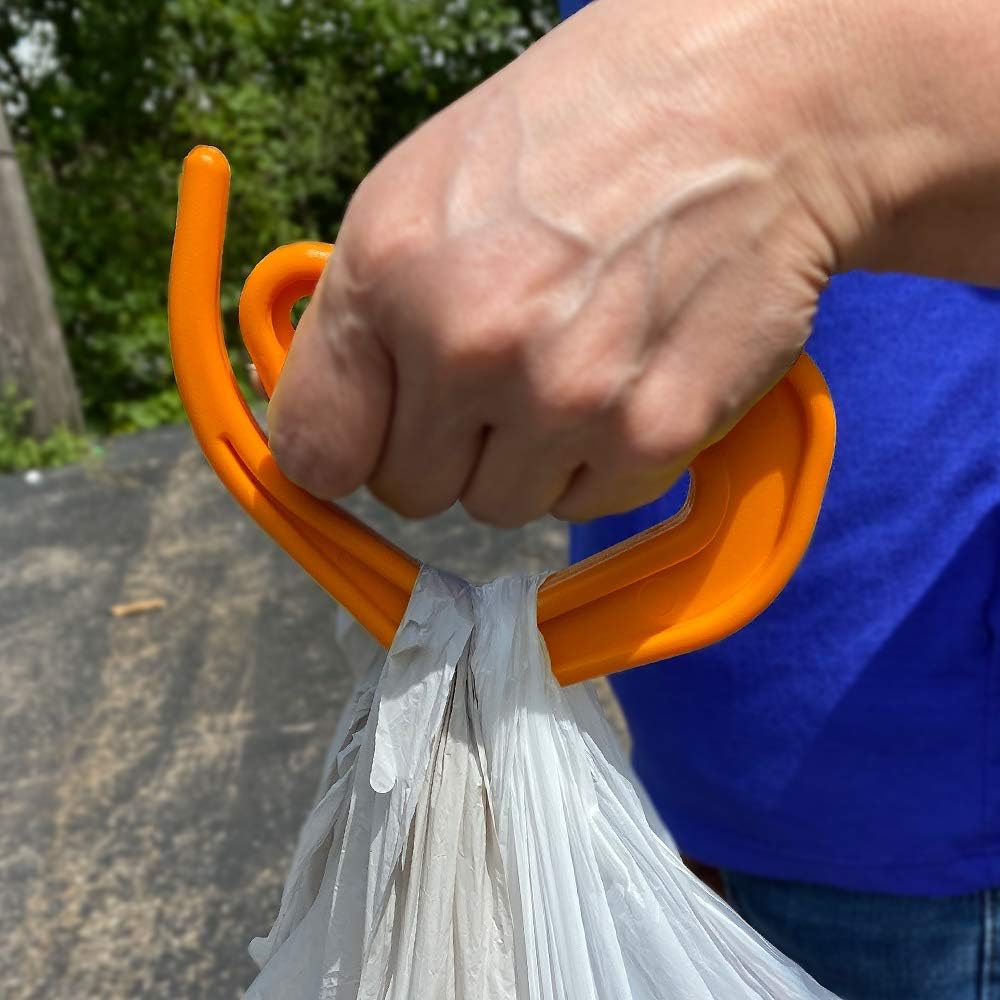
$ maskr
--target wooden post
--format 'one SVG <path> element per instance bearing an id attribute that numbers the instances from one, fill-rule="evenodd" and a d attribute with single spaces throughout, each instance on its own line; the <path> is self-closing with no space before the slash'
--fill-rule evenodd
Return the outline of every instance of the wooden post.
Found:
<path id="1" fill-rule="evenodd" d="M 27 195 L 0 104 L 0 391 L 9 383 L 14 384 L 20 397 L 34 402 L 27 430 L 36 437 L 46 437 L 60 423 L 77 430 L 82 427 L 80 401 L 53 302 L 48 273 Z"/>

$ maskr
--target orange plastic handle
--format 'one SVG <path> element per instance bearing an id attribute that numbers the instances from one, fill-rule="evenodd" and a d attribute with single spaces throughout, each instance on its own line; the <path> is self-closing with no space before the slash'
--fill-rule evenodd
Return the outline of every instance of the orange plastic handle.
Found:
<path id="1" fill-rule="evenodd" d="M 835 416 L 829 393 L 819 370 L 803 354 L 784 379 L 755 405 L 724 439 L 700 454 L 691 465 L 692 484 L 685 507 L 671 520 L 549 578 L 538 594 L 538 619 L 558 681 L 565 684 L 666 658 L 715 642 L 746 624 L 774 599 L 790 577 L 808 545 L 823 496 L 835 444 Z M 179 390 L 201 447 L 222 480 L 250 515 L 386 647 L 396 632 L 419 569 L 414 560 L 341 509 L 316 499 L 287 480 L 276 466 L 264 436 L 238 390 L 224 343 L 219 303 L 219 287 L 230 169 L 221 151 L 199 146 L 185 158 L 169 284 L 169 322 L 172 357 Z M 273 391 L 294 332 L 290 316 L 292 305 L 313 290 L 332 248 L 328 244 L 300 243 L 276 249 L 262 260 L 247 279 L 240 302 L 240 327 L 266 391 Z"/>

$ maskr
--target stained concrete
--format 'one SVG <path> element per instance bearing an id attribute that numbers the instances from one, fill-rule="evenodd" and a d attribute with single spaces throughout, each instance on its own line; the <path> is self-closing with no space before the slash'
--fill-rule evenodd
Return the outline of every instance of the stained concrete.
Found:
<path id="1" fill-rule="evenodd" d="M 255 972 L 245 950 L 250 937 L 268 931 L 301 820 L 309 808 L 323 754 L 349 687 L 349 672 L 335 649 L 331 600 L 235 506 L 200 456 L 186 428 L 171 428 L 116 441 L 102 460 L 43 474 L 41 482 L 0 475 L 0 996 L 6 1000 L 226 1000 L 239 998 Z M 559 566 L 564 560 L 565 530 L 552 520 L 519 532 L 500 532 L 473 525 L 458 510 L 426 523 L 403 523 L 362 494 L 347 506 L 419 557 L 472 578 Z M 164 609 L 117 619 L 109 609 L 120 602 L 159 598 Z"/>

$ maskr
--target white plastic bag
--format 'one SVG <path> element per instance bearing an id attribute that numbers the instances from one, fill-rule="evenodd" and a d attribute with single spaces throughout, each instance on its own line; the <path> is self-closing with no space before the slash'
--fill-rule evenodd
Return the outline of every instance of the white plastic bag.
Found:
<path id="1" fill-rule="evenodd" d="M 327 760 L 319 799 L 303 830 L 276 921 L 267 939 L 254 939 L 249 950 L 261 969 L 246 1000 L 805 1000 L 836 999 L 776 951 L 687 870 L 644 795 L 589 686 L 558 687 L 534 620 L 538 579 L 504 579 L 479 588 L 425 568 L 389 655 L 354 633 L 348 640 L 363 672 Z"/>

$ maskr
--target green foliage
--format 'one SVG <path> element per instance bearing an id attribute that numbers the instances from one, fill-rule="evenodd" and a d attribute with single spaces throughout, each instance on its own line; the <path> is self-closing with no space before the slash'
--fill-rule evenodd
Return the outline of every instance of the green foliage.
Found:
<path id="1" fill-rule="evenodd" d="M 91 453 L 93 446 L 89 438 L 75 433 L 64 427 L 59 427 L 47 438 L 39 441 L 28 434 L 28 419 L 34 404 L 19 397 L 16 387 L 11 383 L 0 388 L 0 474 L 63 464 L 77 461 Z"/>
<path id="2" fill-rule="evenodd" d="M 238 293 L 249 267 L 271 248 L 294 239 L 333 239 L 350 194 L 378 158 L 421 121 L 506 63 L 555 20 L 554 0 L 173 0 L 4 0 L 0 7 L 0 93 L 5 99 L 53 276 L 58 307 L 89 420 L 101 430 L 125 430 L 177 418 L 182 414 L 172 389 L 165 323 L 165 288 L 180 162 L 190 147 L 203 142 L 222 147 L 234 166 L 222 296 L 227 328 L 233 330 Z"/>

